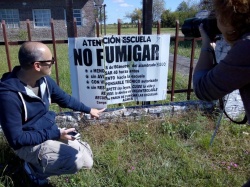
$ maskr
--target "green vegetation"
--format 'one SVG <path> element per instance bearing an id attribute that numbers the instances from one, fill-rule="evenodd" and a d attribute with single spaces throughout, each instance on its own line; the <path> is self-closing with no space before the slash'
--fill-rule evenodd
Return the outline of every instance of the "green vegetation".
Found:
<path id="1" fill-rule="evenodd" d="M 208 5 L 207 1 L 202 1 L 198 2 L 192 1 L 185 2 L 187 1 L 182 1 L 174 11 L 173 11 L 169 9 L 165 9 L 165 4 L 169 4 L 163 0 L 154 0 L 152 6 L 152 10 L 153 14 L 152 17 L 153 25 L 157 25 L 158 20 L 161 20 L 162 25 L 167 28 L 175 27 L 175 23 L 178 19 L 181 26 L 183 24 L 185 19 L 188 18 L 194 17 L 198 11 L 202 10 L 207 10 L 208 6 L 206 5 Z M 129 19 L 131 24 L 132 23 L 136 23 L 139 21 L 137 20 L 142 20 L 142 8 L 135 8 L 132 12 L 128 13 L 127 13 L 125 17 Z M 142 3 L 143 6 L 151 6 L 149 2 L 144 2 L 146 3 Z M 208 8 L 211 9 L 211 7 Z"/>
<path id="2" fill-rule="evenodd" d="M 122 186 L 126 187 L 131 186 L 141 187 L 162 186 L 167 187 L 182 186 L 191 187 L 195 186 L 202 187 L 231 187 L 240 186 L 248 180 L 249 176 L 249 166 L 250 162 L 249 151 L 250 131 L 249 127 L 231 124 L 227 121 L 223 120 L 220 130 L 214 141 L 212 146 L 208 146 L 213 132 L 216 115 L 208 115 L 201 111 L 187 111 L 187 113 L 172 115 L 168 114 L 162 119 L 151 119 L 146 117 L 138 121 L 129 121 L 120 119 L 116 123 L 98 124 L 93 125 L 86 128 L 81 132 L 84 140 L 90 143 L 94 153 L 94 167 L 90 170 L 82 170 L 74 175 L 55 176 L 51 178 L 51 186 L 58 187 L 73 187 L 77 186 L 86 187 L 109 187 Z M 26 176 L 20 168 L 21 163 L 7 146 L 3 138 L 0 142 L 1 148 L 1 171 L 2 175 L 1 180 L 3 186 L 31 186 Z"/>

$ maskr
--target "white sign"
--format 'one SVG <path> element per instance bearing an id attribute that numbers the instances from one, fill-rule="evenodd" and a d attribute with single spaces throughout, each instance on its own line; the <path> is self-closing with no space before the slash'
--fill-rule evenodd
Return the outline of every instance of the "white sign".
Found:
<path id="1" fill-rule="evenodd" d="M 118 35 L 116 36 L 106 36 L 102 38 L 91 38 L 87 37 L 73 38 L 69 38 L 69 52 L 72 92 L 73 96 L 77 98 L 85 104 L 93 108 L 103 108 L 110 104 L 114 104 L 135 101 L 150 101 L 165 100 L 167 91 L 167 80 L 169 55 L 170 35 Z"/>

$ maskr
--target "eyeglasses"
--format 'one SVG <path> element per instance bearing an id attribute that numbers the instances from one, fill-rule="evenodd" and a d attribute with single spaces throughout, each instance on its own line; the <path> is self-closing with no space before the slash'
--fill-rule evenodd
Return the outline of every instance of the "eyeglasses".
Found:
<path id="1" fill-rule="evenodd" d="M 45 60 L 35 61 L 30 64 L 35 64 L 33 63 L 37 62 L 43 63 L 50 62 L 50 64 L 45 64 L 47 65 L 51 65 L 55 64 L 55 60 L 53 56 L 51 60 Z"/>
<path id="2" fill-rule="evenodd" d="M 53 56 L 51 60 L 47 60 L 35 61 L 37 62 L 44 63 L 49 62 L 51 63 L 47 65 L 51 65 L 55 64 L 55 60 Z"/>

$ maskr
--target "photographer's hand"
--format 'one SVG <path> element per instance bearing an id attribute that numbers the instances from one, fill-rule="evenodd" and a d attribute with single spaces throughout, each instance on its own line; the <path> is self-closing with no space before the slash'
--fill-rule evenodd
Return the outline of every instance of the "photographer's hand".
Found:
<path id="1" fill-rule="evenodd" d="M 209 70 L 213 68 L 214 66 L 214 59 L 215 55 L 214 51 L 215 47 L 215 43 L 211 41 L 207 34 L 203 28 L 203 24 L 202 23 L 199 27 L 199 29 L 202 39 L 202 44 L 199 58 L 196 66 L 194 72 L 195 73 L 198 71 L 205 70 Z"/>
<path id="2" fill-rule="evenodd" d="M 203 26 L 202 22 L 199 26 L 199 30 L 201 35 L 202 41 L 202 45 L 201 50 L 214 50 L 216 45 L 215 43 L 211 41 L 211 40 L 206 32 L 203 27 Z"/>

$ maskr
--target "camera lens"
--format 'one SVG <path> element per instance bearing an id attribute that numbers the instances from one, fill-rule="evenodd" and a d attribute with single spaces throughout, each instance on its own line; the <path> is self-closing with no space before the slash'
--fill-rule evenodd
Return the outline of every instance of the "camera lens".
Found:
<path id="1" fill-rule="evenodd" d="M 198 18 L 194 17 L 196 18 L 189 18 L 185 20 L 183 25 L 182 26 L 181 30 L 185 37 L 197 38 L 200 37 L 199 26 L 202 22 L 203 24 L 204 29 L 210 38 L 213 39 L 217 36 L 215 35 L 221 34 L 220 30 L 218 29 L 217 24 L 216 18 Z"/>

